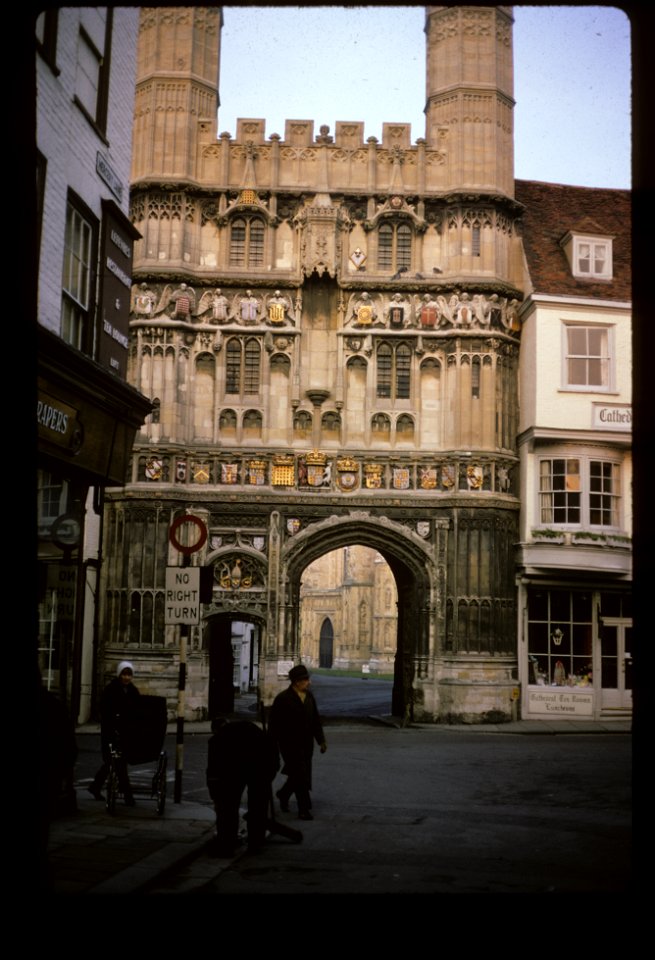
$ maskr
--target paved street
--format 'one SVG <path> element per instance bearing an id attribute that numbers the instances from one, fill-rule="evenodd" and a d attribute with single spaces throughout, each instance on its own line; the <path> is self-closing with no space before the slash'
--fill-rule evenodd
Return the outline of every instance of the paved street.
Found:
<path id="1" fill-rule="evenodd" d="M 79 812 L 54 822 L 51 833 L 50 858 L 54 893 L 220 894 L 257 894 L 618 893 L 630 891 L 632 741 L 629 721 L 578 723 L 573 721 L 527 722 L 475 727 L 416 725 L 401 729 L 389 723 L 391 684 L 387 681 L 315 676 L 313 686 L 323 714 L 329 748 L 325 755 L 316 754 L 314 764 L 314 821 L 299 822 L 292 802 L 290 814 L 275 813 L 281 821 L 303 831 L 303 843 L 297 846 L 274 834 L 256 857 L 239 851 L 234 859 L 213 859 L 206 850 L 215 818 L 205 782 L 209 722 L 185 724 L 181 804 L 173 803 L 176 746 L 175 725 L 170 723 L 165 745 L 169 758 L 167 807 L 161 818 L 147 792 L 152 765 L 129 768 L 138 795 L 135 809 L 119 805 L 113 817 L 85 791 L 100 761 L 97 726 L 78 730 L 78 757 L 75 773 Z M 253 697 L 236 701 L 241 715 L 255 717 Z M 278 773 L 276 788 L 284 781 Z"/>
<path id="2" fill-rule="evenodd" d="M 327 727 L 329 750 L 314 762 L 314 822 L 298 822 L 294 809 L 278 817 L 303 831 L 303 843 L 297 846 L 273 836 L 259 855 L 242 854 L 221 869 L 204 852 L 187 866 L 150 886 L 149 893 L 259 894 L 500 893 L 592 893 L 627 892 L 630 874 L 630 737 L 611 735 L 520 735 L 468 732 L 463 728 L 393 728 L 352 724 Z"/>

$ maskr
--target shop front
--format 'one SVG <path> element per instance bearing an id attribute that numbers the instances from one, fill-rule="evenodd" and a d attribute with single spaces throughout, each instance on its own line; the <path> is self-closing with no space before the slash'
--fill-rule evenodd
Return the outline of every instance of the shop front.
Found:
<path id="1" fill-rule="evenodd" d="M 150 401 L 106 369 L 40 326 L 38 330 L 38 370 L 36 408 L 38 444 L 37 459 L 37 559 L 38 663 L 43 684 L 67 704 L 72 717 L 85 719 L 90 709 L 93 688 L 96 629 L 95 600 L 99 565 L 100 522 L 103 487 L 124 484 L 135 434 L 152 408 Z"/>
<path id="2" fill-rule="evenodd" d="M 629 715 L 632 710 L 632 598 L 629 584 L 565 583 L 524 578 L 519 581 L 519 634 L 522 705 L 521 715 L 525 719 L 594 719 Z"/>

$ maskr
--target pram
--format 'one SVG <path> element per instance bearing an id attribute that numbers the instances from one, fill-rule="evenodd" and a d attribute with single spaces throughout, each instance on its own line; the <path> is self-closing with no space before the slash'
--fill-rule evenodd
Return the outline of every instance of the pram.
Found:
<path id="1" fill-rule="evenodd" d="M 150 799 L 155 799 L 157 814 L 162 815 L 165 808 L 166 790 L 167 754 L 164 747 L 167 724 L 166 697 L 141 695 L 128 728 L 122 728 L 120 738 L 116 737 L 116 742 L 110 743 L 109 754 L 109 768 L 106 790 L 106 808 L 108 813 L 113 814 L 118 797 L 122 795 L 121 764 L 126 774 L 128 765 L 142 765 L 156 760 L 157 766 L 152 776 L 147 776 L 145 790 L 135 777 L 130 779 L 133 793 L 149 795 Z"/>

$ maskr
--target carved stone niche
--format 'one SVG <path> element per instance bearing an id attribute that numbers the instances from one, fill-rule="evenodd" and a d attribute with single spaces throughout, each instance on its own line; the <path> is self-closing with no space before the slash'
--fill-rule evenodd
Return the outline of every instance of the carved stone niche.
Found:
<path id="1" fill-rule="evenodd" d="M 247 119 L 237 118 L 237 127 L 236 142 L 243 143 L 249 140 L 259 144 L 264 143 L 265 133 L 265 119 Z"/>
<path id="2" fill-rule="evenodd" d="M 337 121 L 335 129 L 335 138 L 337 147 L 355 149 L 364 145 L 364 122 L 351 122 Z"/>

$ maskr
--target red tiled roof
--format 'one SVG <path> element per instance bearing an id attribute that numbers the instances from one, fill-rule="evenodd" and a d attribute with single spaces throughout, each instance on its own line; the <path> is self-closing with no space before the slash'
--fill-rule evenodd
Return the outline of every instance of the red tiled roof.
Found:
<path id="1" fill-rule="evenodd" d="M 631 192 L 627 190 L 589 188 L 520 180 L 515 182 L 515 198 L 526 207 L 522 220 L 523 243 L 534 292 L 554 296 L 568 296 L 623 301 L 631 301 Z M 611 237 L 613 241 L 613 277 L 612 281 L 584 280 L 573 277 L 567 258 L 560 242 L 570 232 Z"/>

